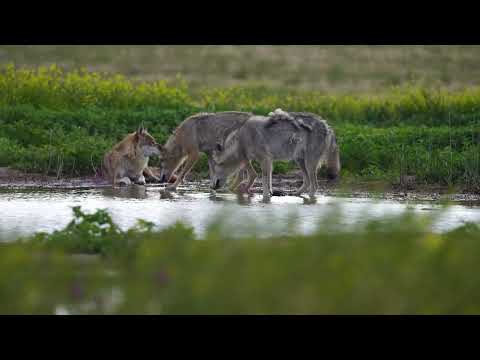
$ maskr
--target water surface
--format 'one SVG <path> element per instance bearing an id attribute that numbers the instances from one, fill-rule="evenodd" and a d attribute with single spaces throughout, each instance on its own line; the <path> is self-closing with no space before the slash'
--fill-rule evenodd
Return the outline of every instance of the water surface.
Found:
<path id="1" fill-rule="evenodd" d="M 306 198 L 290 196 L 273 197 L 270 203 L 264 203 L 260 195 L 240 198 L 232 193 L 212 194 L 207 191 L 191 191 L 181 192 L 168 199 L 162 198 L 160 188 L 147 188 L 140 186 L 134 186 L 117 190 L 109 188 L 85 190 L 34 190 L 30 189 L 0 190 L 0 239 L 7 240 L 41 231 L 50 232 L 64 227 L 72 218 L 72 207 L 81 206 L 84 211 L 93 211 L 97 209 L 107 209 L 116 223 L 124 230 L 136 225 L 138 218 L 153 222 L 159 229 L 180 221 L 192 226 L 197 234 L 201 236 L 211 221 L 218 216 L 223 216 L 225 223 L 232 233 L 240 235 L 257 230 L 261 235 L 280 234 L 289 231 L 307 233 L 314 231 L 319 221 L 324 220 L 334 212 L 338 214 L 343 228 L 364 223 L 368 220 L 396 215 L 410 209 L 420 215 L 433 215 L 437 217 L 432 225 L 433 231 L 447 231 L 468 222 L 480 222 L 480 206 L 453 205 L 444 210 L 441 205 L 433 203 L 413 203 L 390 200 L 380 200 L 318 195 L 314 204 Z M 295 227 L 291 228 L 291 223 L 297 223 Z"/>

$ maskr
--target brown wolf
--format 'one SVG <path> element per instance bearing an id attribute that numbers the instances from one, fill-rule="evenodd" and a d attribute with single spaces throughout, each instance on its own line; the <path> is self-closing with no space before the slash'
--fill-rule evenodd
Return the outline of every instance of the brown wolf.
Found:
<path id="1" fill-rule="evenodd" d="M 137 184 L 145 185 L 145 180 L 144 173 L 157 181 L 160 179 L 154 175 L 148 167 L 149 156 L 160 155 L 159 145 L 146 129 L 140 127 L 137 131 L 128 135 L 119 143 L 114 146 L 105 156 L 103 162 L 103 167 L 107 176 L 114 187 L 116 184 L 125 185 L 129 185 L 133 182 Z"/>
<path id="2" fill-rule="evenodd" d="M 179 125 L 163 147 L 160 147 L 160 182 L 168 182 L 177 169 L 184 163 L 184 166 L 174 183 L 168 186 L 166 190 L 175 191 L 177 187 L 192 168 L 198 159 L 201 151 L 206 154 L 208 158 L 210 176 L 212 176 L 212 162 L 211 155 L 217 143 L 222 141 L 233 131 L 241 127 L 253 114 L 248 112 L 242 112 L 228 111 L 230 112 L 206 113 L 202 113 L 191 116 L 186 119 Z"/>

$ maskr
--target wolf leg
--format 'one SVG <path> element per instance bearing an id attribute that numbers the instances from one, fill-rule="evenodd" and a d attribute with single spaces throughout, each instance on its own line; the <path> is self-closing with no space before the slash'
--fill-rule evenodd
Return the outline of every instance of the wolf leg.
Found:
<path id="1" fill-rule="evenodd" d="M 318 160 L 314 160 L 308 159 L 306 163 L 306 169 L 310 184 L 309 195 L 312 197 L 314 197 L 317 191 L 318 186 L 317 179 Z"/>
<path id="2" fill-rule="evenodd" d="M 248 161 L 237 171 L 235 181 L 231 188 L 235 191 L 239 193 L 249 193 L 252 186 L 258 175 L 252 165 L 250 160 Z M 247 175 L 247 179 L 246 184 L 243 180 L 245 174 Z"/>
<path id="3" fill-rule="evenodd" d="M 117 179 L 120 177 L 121 179 L 123 176 L 123 174 L 119 174 L 118 166 L 119 162 L 120 162 L 118 157 L 113 154 L 109 156 L 108 162 L 109 168 L 109 172 L 111 176 L 112 185 L 114 188 L 117 183 Z"/>
<path id="4" fill-rule="evenodd" d="M 250 193 L 251 189 L 251 188 L 253 185 L 258 176 L 258 175 L 253 166 L 250 160 L 247 164 L 246 169 L 245 169 L 248 175 L 248 181 L 245 190 L 245 192 Z"/>
<path id="5" fill-rule="evenodd" d="M 262 170 L 263 194 L 264 198 L 271 197 L 271 188 L 272 166 L 272 162 L 270 159 L 266 159 L 262 161 Z"/>
<path id="6" fill-rule="evenodd" d="M 112 165 L 113 165 L 113 161 L 112 160 L 113 154 L 110 152 L 104 156 L 103 163 L 104 172 L 106 176 L 107 180 L 111 182 L 112 186 L 114 186 L 116 181 L 116 175 L 115 170 Z"/>
<path id="7" fill-rule="evenodd" d="M 134 181 L 135 184 L 140 185 L 146 185 L 146 181 L 144 176 L 142 175 L 141 175 L 137 177 Z"/>
<path id="8" fill-rule="evenodd" d="M 155 175 L 154 174 L 152 170 L 147 166 L 144 170 L 143 173 L 143 177 L 144 175 L 147 179 L 152 180 L 156 182 L 160 182 L 160 178 Z"/>
<path id="9" fill-rule="evenodd" d="M 230 187 L 231 191 L 236 192 L 238 188 L 238 187 L 242 181 L 240 174 L 241 170 L 239 170 L 235 173 L 235 177 Z"/>
<path id="10" fill-rule="evenodd" d="M 197 152 L 197 154 L 190 154 L 187 159 L 184 167 L 180 174 L 172 185 L 167 186 L 166 189 L 170 191 L 176 191 L 177 186 L 182 182 L 184 178 L 189 172 L 193 167 L 198 159 L 199 156 Z"/>
<path id="11" fill-rule="evenodd" d="M 207 156 L 209 171 L 209 176 L 211 180 L 213 177 L 214 162 L 212 157 L 212 153 L 210 152 L 205 152 L 205 153 Z"/>
<path id="12" fill-rule="evenodd" d="M 305 160 L 303 159 L 297 159 L 296 162 L 297 164 L 300 168 L 302 172 L 303 180 L 302 186 L 294 193 L 294 195 L 299 196 L 303 193 L 304 193 L 306 189 L 310 186 L 310 180 L 309 182 L 308 172 L 305 165 Z"/>
<path id="13" fill-rule="evenodd" d="M 121 186 L 124 185 L 122 186 L 127 186 L 132 184 L 131 180 L 129 180 L 131 179 L 127 177 L 123 177 L 119 179 L 117 183 Z"/>
<path id="14" fill-rule="evenodd" d="M 234 179 L 229 188 L 230 188 L 231 191 L 237 191 L 240 184 L 243 180 L 243 177 L 242 178 L 241 174 L 243 175 L 244 169 L 247 165 L 247 162 L 243 161 L 240 163 L 240 167 L 235 171 L 235 174 Z"/>

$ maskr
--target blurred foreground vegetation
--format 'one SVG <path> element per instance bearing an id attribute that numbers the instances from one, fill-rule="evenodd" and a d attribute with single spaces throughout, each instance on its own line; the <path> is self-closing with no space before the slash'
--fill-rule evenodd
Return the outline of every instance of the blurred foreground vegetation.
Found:
<path id="1" fill-rule="evenodd" d="M 319 225 L 317 232 L 307 236 L 288 234 L 279 237 L 261 238 L 252 235 L 233 239 L 231 232 L 223 232 L 219 223 L 212 223 L 200 240 L 190 227 L 178 223 L 164 230 L 158 230 L 148 222 L 140 221 L 136 227 L 126 231 L 120 230 L 104 210 L 89 215 L 74 207 L 74 219 L 65 229 L 49 234 L 41 234 L 9 243 L 0 243 L 0 314 L 301 314 L 474 314 L 480 312 L 480 284 L 475 274 L 480 253 L 480 228 L 472 223 L 442 234 L 431 233 L 428 218 L 420 218 L 409 213 L 394 219 L 373 221 L 364 226 L 348 230 L 337 226 L 334 216 Z"/>

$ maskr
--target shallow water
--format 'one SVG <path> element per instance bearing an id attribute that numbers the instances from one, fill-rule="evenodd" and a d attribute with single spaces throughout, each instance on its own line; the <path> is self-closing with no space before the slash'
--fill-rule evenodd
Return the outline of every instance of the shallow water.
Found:
<path id="1" fill-rule="evenodd" d="M 292 232 L 308 233 L 314 231 L 319 221 L 324 220 L 335 212 L 339 215 L 340 227 L 345 229 L 352 225 L 360 225 L 371 219 L 400 214 L 409 208 L 420 215 L 432 215 L 436 216 L 432 226 L 433 231 L 446 231 L 461 225 L 465 222 L 480 222 L 480 206 L 453 205 L 444 210 L 441 205 L 430 203 L 412 203 L 389 200 L 378 200 L 318 195 L 315 204 L 305 198 L 289 196 L 273 197 L 270 203 L 264 203 L 260 195 L 240 198 L 233 194 L 210 194 L 209 192 L 181 191 L 169 199 L 162 198 L 160 188 L 146 188 L 142 186 L 134 186 L 117 190 L 109 188 L 86 190 L 34 190 L 30 189 L 0 190 L 0 240 L 11 240 L 17 237 L 41 231 L 49 232 L 63 228 L 72 218 L 72 206 L 81 206 L 84 211 L 93 211 L 97 209 L 107 209 L 116 223 L 123 229 L 134 226 L 139 218 L 153 222 L 159 229 L 179 221 L 190 224 L 198 235 L 202 235 L 212 220 L 218 216 L 223 216 L 224 225 L 231 234 L 240 235 L 255 231 L 262 236 Z M 290 226 L 297 220 L 295 228 Z"/>

